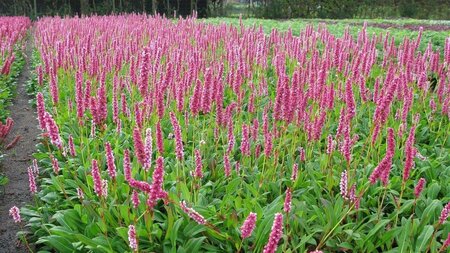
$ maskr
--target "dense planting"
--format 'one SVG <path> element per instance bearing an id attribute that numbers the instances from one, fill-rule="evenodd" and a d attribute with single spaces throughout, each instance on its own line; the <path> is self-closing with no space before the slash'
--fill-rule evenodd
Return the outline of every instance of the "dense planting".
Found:
<path id="1" fill-rule="evenodd" d="M 334 37 L 323 24 L 316 31 L 309 25 L 296 36 L 274 30 L 268 35 L 259 27 L 252 28 L 205 24 L 194 19 L 171 20 L 159 17 L 129 15 L 124 16 L 77 18 L 42 18 L 35 25 L 36 103 L 40 127 L 43 132 L 35 162 L 28 170 L 31 192 L 35 197 L 35 205 L 20 210 L 31 233 L 29 237 L 41 250 L 111 252 L 273 252 L 338 251 L 361 252 L 443 252 L 448 245 L 450 198 L 450 123 L 450 38 L 446 38 L 444 50 L 428 47 L 423 51 L 418 50 L 422 33 L 415 39 L 405 38 L 398 46 L 389 34 L 368 34 L 364 25 L 356 38 L 346 31 L 342 37 Z M 20 223 L 16 208 L 10 211 Z"/>

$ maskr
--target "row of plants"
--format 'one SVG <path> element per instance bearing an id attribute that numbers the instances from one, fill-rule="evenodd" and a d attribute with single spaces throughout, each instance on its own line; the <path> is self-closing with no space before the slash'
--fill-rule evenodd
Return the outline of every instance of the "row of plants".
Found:
<path id="1" fill-rule="evenodd" d="M 36 72 L 30 86 L 36 93 L 36 108 L 42 133 L 33 164 L 28 169 L 33 204 L 20 209 L 13 207 L 11 212 L 17 222 L 25 226 L 28 239 L 40 252 L 304 252 L 444 252 L 449 245 L 450 171 L 449 113 L 450 109 L 450 38 L 446 38 L 444 53 L 430 46 L 420 52 L 422 32 L 414 39 L 405 37 L 399 45 L 390 34 L 370 34 L 364 25 L 355 37 L 347 29 L 341 37 L 336 37 L 324 26 L 306 26 L 298 36 L 274 30 L 268 35 L 259 27 L 206 24 L 193 18 L 171 20 L 158 16 L 120 15 L 77 18 L 43 18 L 36 22 L 34 32 Z"/>
<path id="2" fill-rule="evenodd" d="M 25 17 L 0 17 L 0 161 L 3 157 L 2 148 L 8 148 L 8 144 L 4 143 L 6 137 L 10 131 L 13 125 L 13 120 L 8 118 L 9 114 L 8 108 L 11 104 L 15 89 L 17 77 L 19 75 L 24 64 L 24 59 L 22 53 L 22 49 L 24 45 L 25 37 L 28 28 L 31 24 L 31 21 Z M 3 175 L 0 170 L 0 194 L 3 194 L 3 188 L 8 182 L 8 178 Z"/>
<path id="3" fill-rule="evenodd" d="M 377 19 L 366 20 L 360 19 L 346 19 L 342 20 L 330 19 L 295 19 L 277 20 L 267 19 L 249 18 L 241 20 L 237 18 L 209 18 L 202 21 L 214 24 L 226 23 L 239 26 L 241 22 L 246 26 L 261 26 L 267 34 L 274 29 L 285 32 L 290 32 L 297 37 L 305 27 L 312 24 L 316 29 L 322 24 L 326 24 L 328 31 L 335 36 L 342 37 L 347 29 L 355 38 L 363 25 L 366 24 L 366 30 L 369 35 L 378 34 L 386 34 L 387 31 L 394 39 L 396 45 L 401 44 L 405 37 L 412 39 L 417 38 L 420 29 L 427 31 L 422 34 L 422 38 L 419 45 L 419 50 L 424 52 L 430 43 L 435 50 L 439 50 L 443 54 L 445 46 L 445 41 L 450 30 L 450 23 L 447 21 L 443 21 L 404 19 L 397 20 Z"/>

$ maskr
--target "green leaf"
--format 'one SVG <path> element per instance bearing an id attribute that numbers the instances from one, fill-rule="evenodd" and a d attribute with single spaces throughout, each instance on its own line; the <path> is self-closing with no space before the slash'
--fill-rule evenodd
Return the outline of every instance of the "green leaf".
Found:
<path id="1" fill-rule="evenodd" d="M 409 247 L 411 244 L 410 240 L 409 242 L 409 237 L 411 234 L 411 221 L 409 218 L 402 227 L 402 228 L 399 240 L 398 238 L 399 251 L 400 253 L 407 252 L 408 252 Z"/>
<path id="2" fill-rule="evenodd" d="M 75 249 L 70 241 L 63 237 L 55 235 L 52 235 L 40 238 L 37 242 L 37 244 L 42 243 L 44 243 L 50 246 L 55 248 L 57 251 L 62 253 L 69 252 L 75 252 Z"/>
<path id="3" fill-rule="evenodd" d="M 200 249 L 203 242 L 203 241 L 207 238 L 203 236 L 198 238 L 193 238 L 189 240 L 185 247 L 188 253 L 189 252 L 200 252 Z"/>
<path id="4" fill-rule="evenodd" d="M 426 249 L 428 242 L 434 231 L 434 229 L 432 225 L 427 225 L 419 236 L 416 243 L 416 247 L 415 252 L 421 252 Z"/>

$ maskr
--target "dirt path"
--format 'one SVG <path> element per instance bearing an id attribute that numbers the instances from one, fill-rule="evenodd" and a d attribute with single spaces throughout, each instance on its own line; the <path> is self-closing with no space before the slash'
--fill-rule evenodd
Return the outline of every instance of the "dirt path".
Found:
<path id="1" fill-rule="evenodd" d="M 17 81 L 16 96 L 13 100 L 13 104 L 9 109 L 11 112 L 11 117 L 15 123 L 6 143 L 12 140 L 20 134 L 21 140 L 11 149 L 3 152 L 7 154 L 0 163 L 0 171 L 4 173 L 9 179 L 9 183 L 5 186 L 5 194 L 0 196 L 0 252 L 28 252 L 23 245 L 18 248 L 16 247 L 17 241 L 16 234 L 19 229 L 18 225 L 14 223 L 9 215 L 9 209 L 15 205 L 20 208 L 32 200 L 29 191 L 27 169 L 32 163 L 32 155 L 35 150 L 35 146 L 37 143 L 37 137 L 40 133 L 36 116 L 35 111 L 27 101 L 31 98 L 27 95 L 26 88 L 26 83 L 30 76 L 32 48 L 32 42 L 28 39 L 26 50 L 26 63 Z"/>

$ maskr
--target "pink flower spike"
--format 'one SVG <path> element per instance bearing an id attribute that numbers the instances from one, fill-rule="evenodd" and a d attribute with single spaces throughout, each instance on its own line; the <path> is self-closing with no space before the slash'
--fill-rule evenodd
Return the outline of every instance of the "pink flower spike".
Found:
<path id="1" fill-rule="evenodd" d="M 241 145 L 240 149 L 243 155 L 248 156 L 250 155 L 250 151 L 249 134 L 249 126 L 248 126 L 244 124 L 242 126 L 242 134 Z"/>
<path id="2" fill-rule="evenodd" d="M 59 132 L 59 129 L 56 123 L 52 117 L 49 113 L 45 112 L 44 115 L 45 115 L 44 119 L 45 118 L 46 129 L 50 137 L 51 142 L 52 144 L 57 146 L 61 151 L 63 147 L 61 139 Z"/>
<path id="3" fill-rule="evenodd" d="M 426 185 L 426 180 L 424 178 L 420 178 L 414 190 L 415 197 L 418 198 L 419 198 L 420 195 L 423 190 L 425 183 Z"/>
<path id="4" fill-rule="evenodd" d="M 124 152 L 123 166 L 125 179 L 126 181 L 130 182 L 132 178 L 132 171 L 131 164 L 130 160 L 129 151 L 127 148 Z"/>
<path id="5" fill-rule="evenodd" d="M 33 170 L 34 174 L 38 175 L 39 173 L 39 168 L 38 163 L 36 159 L 34 159 L 33 162 Z"/>
<path id="6" fill-rule="evenodd" d="M 348 175 L 346 170 L 344 170 L 341 175 L 340 184 L 340 190 L 341 196 L 342 196 L 344 200 L 348 200 Z"/>
<path id="7" fill-rule="evenodd" d="M 149 195 L 147 200 L 147 204 L 150 209 L 152 209 L 156 205 L 156 201 L 161 198 L 166 198 L 164 197 L 168 194 L 163 190 L 164 170 L 164 159 L 163 157 L 159 157 L 156 161 L 156 167 L 153 173 L 152 179 L 153 179 L 152 185 L 150 186 Z"/>
<path id="8" fill-rule="evenodd" d="M 180 206 L 183 211 L 191 218 L 199 224 L 204 225 L 207 223 L 207 222 L 204 217 L 197 212 L 193 209 L 186 206 L 186 202 L 183 200 L 184 201 L 180 201 Z"/>
<path id="9" fill-rule="evenodd" d="M 129 244 L 130 248 L 134 251 L 137 251 L 138 247 L 138 243 L 137 242 L 135 226 L 133 225 L 129 225 L 128 236 Z"/>
<path id="10" fill-rule="evenodd" d="M 244 222 L 240 229 L 241 231 L 241 235 L 242 239 L 244 239 L 250 237 L 255 227 L 257 218 L 257 214 L 252 212 L 247 216 L 247 217 Z"/>
<path id="11" fill-rule="evenodd" d="M 197 148 L 195 151 L 195 162 L 196 166 L 195 169 L 194 176 L 198 178 L 203 178 L 202 167 L 202 158 L 199 150 Z"/>
<path id="12" fill-rule="evenodd" d="M 170 112 L 170 119 L 174 130 L 176 147 L 176 155 L 178 160 L 182 160 L 184 155 L 184 151 L 182 139 L 181 130 L 179 123 L 173 112 Z"/>
<path id="13" fill-rule="evenodd" d="M 80 201 L 81 201 L 81 203 L 84 198 L 84 193 L 81 188 L 77 188 L 77 195 Z"/>
<path id="14" fill-rule="evenodd" d="M 135 190 L 133 190 L 132 196 L 131 200 L 132 200 L 133 207 L 136 208 L 139 206 L 140 202 L 138 192 Z"/>
<path id="15" fill-rule="evenodd" d="M 94 190 L 98 197 L 102 197 L 103 190 L 101 178 L 100 172 L 98 167 L 98 163 L 97 160 L 93 159 L 92 162 L 92 169 L 91 171 L 93 179 L 94 185 Z"/>
<path id="16" fill-rule="evenodd" d="M 35 178 L 35 176 L 33 172 L 33 168 L 31 167 L 29 167 L 28 170 L 29 184 L 30 192 L 33 194 L 37 193 L 37 188 Z"/>
<path id="17" fill-rule="evenodd" d="M 45 111 L 46 113 L 44 98 L 42 93 L 40 92 L 37 93 L 36 102 L 36 106 L 38 118 L 39 125 L 42 130 L 46 130 Z"/>
<path id="18" fill-rule="evenodd" d="M 443 244 L 439 252 L 444 252 L 444 250 L 448 248 L 450 245 L 450 232 L 449 232 L 446 239 Z"/>
<path id="19" fill-rule="evenodd" d="M 114 180 L 116 177 L 116 171 L 115 160 L 114 155 L 111 146 L 112 145 L 108 142 L 106 143 L 105 144 L 106 157 L 107 161 L 108 173 L 112 180 Z"/>
<path id="20" fill-rule="evenodd" d="M 287 215 L 291 210 L 291 206 L 292 196 L 291 188 L 287 188 L 286 193 L 284 205 L 284 211 Z"/>
<path id="21" fill-rule="evenodd" d="M 442 211 L 441 212 L 439 220 L 439 223 L 442 224 L 446 221 L 449 216 L 450 212 L 450 202 L 448 202 L 444 207 Z"/>
<path id="22" fill-rule="evenodd" d="M 331 154 L 334 150 L 335 147 L 333 138 L 331 134 L 329 134 L 327 138 L 327 154 Z"/>
<path id="23" fill-rule="evenodd" d="M 69 135 L 68 146 L 69 144 L 69 152 L 72 157 L 75 157 L 76 155 L 75 147 L 74 144 L 72 135 Z"/>
<path id="24" fill-rule="evenodd" d="M 133 138 L 134 148 L 134 152 L 140 164 L 143 165 L 146 163 L 147 159 L 143 142 L 140 131 L 138 127 L 135 127 L 133 130 Z"/>
<path id="25" fill-rule="evenodd" d="M 297 180 L 298 174 L 298 165 L 296 162 L 293 166 L 292 170 L 291 181 L 293 181 L 293 182 Z"/>
<path id="26" fill-rule="evenodd" d="M 9 209 L 9 215 L 12 216 L 13 219 L 15 223 L 20 223 L 21 221 L 20 211 L 18 207 L 17 206 L 13 206 L 13 207 Z"/>
<path id="27" fill-rule="evenodd" d="M 55 174 L 58 174 L 60 169 L 59 166 L 58 160 L 52 155 L 51 154 L 52 166 L 53 170 Z"/>
<path id="28" fill-rule="evenodd" d="M 148 171 L 151 167 L 152 159 L 153 148 L 152 144 L 153 140 L 152 137 L 152 133 L 151 128 L 147 128 L 146 130 L 146 134 L 144 150 L 145 152 L 146 160 L 144 164 L 144 168 L 148 173 Z"/>
<path id="29" fill-rule="evenodd" d="M 163 135 L 160 122 L 159 120 L 156 127 L 156 142 L 158 151 L 160 155 L 163 155 L 164 151 L 163 139 Z"/>
<path id="30" fill-rule="evenodd" d="M 266 253 L 275 253 L 278 243 L 282 236 L 283 230 L 283 215 L 280 213 L 276 213 L 274 219 L 274 220 L 267 244 L 265 246 L 263 252 Z"/>

